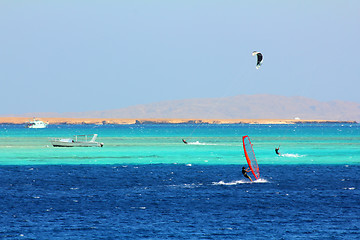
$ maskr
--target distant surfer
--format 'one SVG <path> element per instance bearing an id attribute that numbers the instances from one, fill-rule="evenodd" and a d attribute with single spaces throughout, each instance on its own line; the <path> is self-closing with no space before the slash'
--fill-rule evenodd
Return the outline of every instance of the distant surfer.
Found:
<path id="1" fill-rule="evenodd" d="M 279 151 L 280 145 L 277 149 L 276 147 L 275 150 L 276 154 L 280 156 L 281 155 Z"/>
<path id="2" fill-rule="evenodd" d="M 249 168 L 247 169 L 244 168 L 246 167 L 242 167 L 242 173 L 244 176 L 244 177 L 248 178 L 252 183 L 252 180 L 250 176 L 248 176 L 247 172 L 250 172 Z"/>
<path id="3" fill-rule="evenodd" d="M 186 141 L 187 140 L 182 139 L 183 143 L 188 144 Z"/>

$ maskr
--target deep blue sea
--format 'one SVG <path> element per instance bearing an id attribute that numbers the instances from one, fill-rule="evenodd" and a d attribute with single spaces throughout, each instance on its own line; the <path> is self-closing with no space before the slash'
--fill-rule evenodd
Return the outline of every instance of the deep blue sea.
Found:
<path id="1" fill-rule="evenodd" d="M 243 125 L 185 125 L 106 125 L 102 126 L 88 125 L 51 125 L 46 129 L 27 129 L 17 125 L 0 125 L 0 239 L 360 239 L 360 126 L 355 124 Z M 103 148 L 53 148 L 49 141 L 50 137 L 70 137 L 76 134 L 88 134 L 99 133 L 98 141 L 105 143 Z M 261 179 L 251 183 L 241 175 L 241 167 L 246 165 L 241 140 L 242 135 L 248 135 L 251 139 L 260 169 Z M 280 145 L 281 156 L 277 156 L 273 150 Z M 181 142 L 183 138 L 188 141 L 187 146 Z"/>

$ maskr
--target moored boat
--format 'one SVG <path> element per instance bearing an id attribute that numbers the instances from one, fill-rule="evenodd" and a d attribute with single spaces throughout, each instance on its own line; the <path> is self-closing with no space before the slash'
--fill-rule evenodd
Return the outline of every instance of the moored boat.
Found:
<path id="1" fill-rule="evenodd" d="M 46 128 L 48 124 L 48 122 L 46 122 L 46 123 L 42 121 L 35 118 L 34 117 L 32 121 L 30 121 L 26 122 L 26 123 L 25 127 L 28 128 Z"/>
<path id="2" fill-rule="evenodd" d="M 94 134 L 91 139 L 91 140 L 88 141 L 88 138 L 91 138 L 87 135 L 76 135 L 72 138 L 52 138 L 50 139 L 51 143 L 54 147 L 103 147 L 104 144 L 99 142 L 97 142 L 95 141 L 98 135 L 99 134 Z"/>

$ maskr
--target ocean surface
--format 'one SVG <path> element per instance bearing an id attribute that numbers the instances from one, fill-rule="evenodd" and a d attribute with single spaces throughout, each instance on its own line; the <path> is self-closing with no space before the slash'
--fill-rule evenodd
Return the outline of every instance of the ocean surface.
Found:
<path id="1" fill-rule="evenodd" d="M 50 125 L 45 129 L 28 129 L 18 125 L 0 125 L 0 239 L 360 239 L 360 124 L 245 125 L 240 124 L 226 125 L 189 124 L 161 125 Z M 105 143 L 103 148 L 53 148 L 48 139 L 54 137 L 69 138 L 76 134 L 99 134 L 97 141 Z M 261 178 L 251 183 L 241 175 L 241 167 L 247 165 L 244 155 L 241 141 L 243 135 L 248 135 L 252 142 L 259 166 Z M 276 155 L 274 149 L 280 145 L 281 156 Z M 189 144 L 181 143 L 184 138 Z"/>

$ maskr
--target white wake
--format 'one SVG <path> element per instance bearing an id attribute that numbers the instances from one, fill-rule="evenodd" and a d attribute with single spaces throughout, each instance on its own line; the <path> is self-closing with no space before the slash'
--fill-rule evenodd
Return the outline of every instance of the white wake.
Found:
<path id="1" fill-rule="evenodd" d="M 189 145 L 217 145 L 219 144 L 209 143 L 202 143 L 198 141 L 194 142 L 188 142 Z"/>
<path id="2" fill-rule="evenodd" d="M 223 185 L 228 186 L 241 184 L 245 184 L 260 183 L 267 183 L 269 182 L 265 179 L 262 179 L 260 178 L 252 182 L 248 180 L 237 180 L 229 182 L 220 181 L 218 182 L 213 182 L 213 185 Z"/>
<path id="3" fill-rule="evenodd" d="M 296 158 L 304 157 L 307 155 L 294 154 L 284 153 L 286 154 L 282 154 L 279 156 L 283 157 Z"/>

